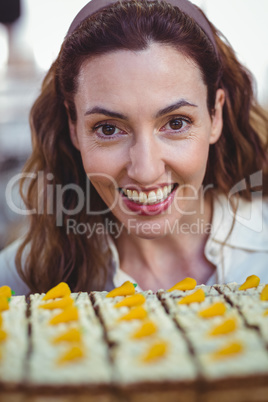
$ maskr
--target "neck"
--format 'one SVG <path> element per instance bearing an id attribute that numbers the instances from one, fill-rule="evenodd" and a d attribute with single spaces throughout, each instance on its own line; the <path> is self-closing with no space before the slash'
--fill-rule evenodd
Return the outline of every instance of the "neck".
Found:
<path id="1" fill-rule="evenodd" d="M 133 277 L 142 288 L 156 290 L 160 288 L 168 288 L 172 286 L 177 282 L 188 276 L 195 278 L 198 283 L 205 283 L 211 275 L 213 271 L 213 267 L 206 259 L 204 253 L 205 246 L 209 233 L 203 230 L 206 224 L 211 222 L 211 203 L 207 203 L 205 213 L 202 217 L 202 222 L 203 228 L 200 227 L 200 217 L 196 216 L 195 220 L 191 216 L 191 226 L 186 226 L 193 229 L 190 231 L 183 231 L 183 223 L 179 223 L 178 227 L 180 231 L 174 231 L 163 237 L 152 239 L 145 239 L 124 232 L 116 241 L 120 262 L 121 269 Z"/>

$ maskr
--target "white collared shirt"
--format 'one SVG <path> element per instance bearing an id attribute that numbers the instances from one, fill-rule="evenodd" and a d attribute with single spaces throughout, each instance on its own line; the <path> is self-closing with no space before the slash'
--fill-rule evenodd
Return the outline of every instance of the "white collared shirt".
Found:
<path id="1" fill-rule="evenodd" d="M 214 199 L 213 206 L 213 216 L 210 234 L 205 247 L 205 256 L 215 267 L 215 271 L 205 284 L 212 285 L 216 283 L 223 283 L 234 282 L 243 283 L 247 276 L 254 274 L 260 277 L 262 283 L 268 283 L 268 201 L 258 197 L 254 198 L 253 192 L 253 200 L 250 202 L 240 199 L 237 211 L 235 217 L 232 210 L 230 202 L 224 195 L 220 195 Z M 18 248 L 21 243 L 21 239 L 18 239 L 0 253 L 0 286 L 7 285 L 11 287 L 17 295 L 29 294 L 29 288 L 22 280 L 16 271 L 15 262 L 15 256 Z M 111 240 L 110 245 L 113 258 L 112 265 L 113 273 L 111 283 L 106 284 L 106 290 L 119 286 L 127 280 L 136 283 L 135 279 L 131 277 L 121 269 L 117 249 Z M 136 289 L 140 291 L 142 290 L 138 284 Z"/>
<path id="2" fill-rule="evenodd" d="M 260 277 L 262 283 L 268 283 L 268 199 L 265 200 L 260 197 L 253 198 L 251 203 L 240 198 L 236 214 L 233 212 L 230 200 L 223 195 L 219 195 L 214 199 L 213 206 L 213 216 L 210 234 L 205 247 L 205 255 L 208 261 L 212 263 L 216 268 L 214 272 L 207 281 L 205 285 L 222 284 L 232 282 L 242 283 L 250 275 L 254 274 Z M 120 269 L 118 253 L 115 246 L 111 245 L 115 267 L 114 286 L 120 286 L 124 281 L 129 280 L 134 283 L 136 281 Z M 138 285 L 137 290 L 141 290 Z"/>

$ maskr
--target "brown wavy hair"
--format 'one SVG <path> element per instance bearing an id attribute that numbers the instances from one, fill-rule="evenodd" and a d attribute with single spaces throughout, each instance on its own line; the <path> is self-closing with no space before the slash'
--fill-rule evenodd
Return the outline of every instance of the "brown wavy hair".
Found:
<path id="1" fill-rule="evenodd" d="M 218 49 L 217 55 L 209 39 L 199 26 L 188 16 L 175 7 L 163 2 L 134 1 L 116 3 L 85 20 L 73 34 L 65 38 L 58 56 L 44 79 L 40 95 L 31 109 L 30 120 L 32 135 L 33 151 L 24 169 L 26 173 L 32 172 L 36 178 L 30 180 L 24 179 L 21 183 L 22 196 L 28 209 L 36 209 L 38 213 L 31 215 L 29 229 L 18 251 L 16 258 L 17 270 L 32 292 L 44 292 L 61 281 L 66 281 L 73 291 L 88 291 L 94 289 L 103 289 L 107 276 L 111 269 L 110 262 L 111 258 L 106 236 L 94 235 L 89 239 L 81 234 L 67 233 L 67 220 L 70 216 L 69 210 L 77 222 L 82 222 L 104 224 L 104 219 L 114 219 L 109 211 L 106 215 L 96 213 L 105 208 L 104 203 L 87 179 L 82 163 L 80 154 L 74 147 L 70 139 L 67 114 L 64 102 L 67 103 L 71 119 L 76 122 L 76 114 L 74 96 L 77 90 L 77 79 L 82 63 L 91 57 L 120 49 L 137 51 L 145 49 L 153 42 L 171 46 L 192 59 L 200 69 L 207 89 L 207 106 L 212 117 L 217 88 L 224 89 L 226 99 L 223 112 L 224 124 L 222 134 L 218 142 L 210 147 L 209 157 L 203 185 L 212 184 L 215 191 L 227 194 L 236 183 L 259 170 L 263 171 L 266 180 L 268 118 L 257 103 L 253 93 L 253 82 L 250 73 L 239 63 L 232 48 L 211 23 Z M 90 208 L 97 212 L 93 215 L 88 213 L 86 205 L 74 214 L 77 203 L 77 194 L 71 186 L 77 185 L 85 193 L 90 190 Z M 63 190 L 61 194 L 64 211 L 58 209 L 57 189 L 60 185 Z M 250 188 L 239 195 L 250 200 Z"/>

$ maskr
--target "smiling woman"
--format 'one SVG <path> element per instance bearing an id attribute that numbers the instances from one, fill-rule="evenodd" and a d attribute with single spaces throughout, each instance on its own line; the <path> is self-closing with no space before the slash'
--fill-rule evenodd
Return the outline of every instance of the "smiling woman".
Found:
<path id="1" fill-rule="evenodd" d="M 3 252 L 0 258 L 0 279 L 20 293 L 44 292 L 61 281 L 67 281 L 73 291 L 111 289 L 128 279 L 138 283 L 138 289 L 168 288 L 187 276 L 192 276 L 200 283 L 211 284 L 238 281 L 253 272 L 267 282 L 268 247 L 265 239 L 268 233 L 268 212 L 264 184 L 267 178 L 267 142 L 268 120 L 254 98 L 251 75 L 238 61 L 231 47 L 200 10 L 187 0 L 92 0 L 76 16 L 67 34 L 58 57 L 45 78 L 41 93 L 30 112 L 33 141 L 33 153 L 26 165 L 21 185 L 26 206 L 31 211 L 29 231 L 25 237 Z"/>
<path id="2" fill-rule="evenodd" d="M 198 210 L 199 196 L 190 201 L 193 189 L 198 191 L 202 184 L 205 174 L 209 145 L 216 142 L 221 134 L 222 124 L 222 108 L 224 100 L 224 93 L 222 89 L 217 90 L 214 115 L 212 121 L 207 106 L 207 90 L 198 67 L 186 57 L 171 46 L 155 43 L 151 43 L 146 50 L 134 51 L 122 50 L 96 57 L 92 60 L 83 62 L 78 78 L 78 87 L 75 97 L 76 121 L 69 120 L 71 138 L 74 145 L 80 151 L 84 168 L 92 184 L 103 200 L 112 209 L 113 215 L 127 228 L 134 211 L 138 224 L 159 223 L 159 234 L 165 235 L 165 226 L 168 220 L 172 227 L 178 218 L 181 223 L 189 221 L 188 211 Z M 103 182 L 103 175 L 114 179 Z M 137 233 L 134 228 L 127 234 Z M 119 201 L 113 206 L 116 197 Z M 175 196 L 180 192 L 180 197 Z"/>

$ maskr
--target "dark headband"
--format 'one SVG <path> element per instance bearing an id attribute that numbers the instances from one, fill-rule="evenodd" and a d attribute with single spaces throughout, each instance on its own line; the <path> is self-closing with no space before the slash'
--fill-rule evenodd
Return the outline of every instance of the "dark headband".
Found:
<path id="1" fill-rule="evenodd" d="M 192 3 L 188 0 L 159 0 L 164 1 L 174 6 L 176 6 L 195 21 L 205 33 L 212 43 L 214 47 L 216 53 L 218 53 L 216 43 L 210 26 L 206 19 L 197 7 Z M 91 0 L 82 8 L 76 16 L 71 24 L 69 29 L 67 33 L 67 37 L 72 34 L 85 19 L 97 12 L 117 2 L 119 0 Z M 120 0 L 123 1 L 130 1 L 128 0 Z M 150 0 L 148 1 L 154 1 Z"/>

